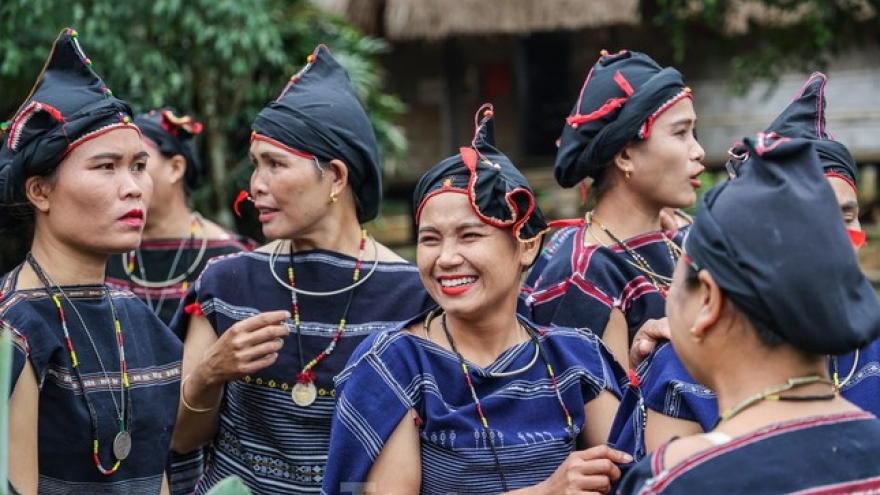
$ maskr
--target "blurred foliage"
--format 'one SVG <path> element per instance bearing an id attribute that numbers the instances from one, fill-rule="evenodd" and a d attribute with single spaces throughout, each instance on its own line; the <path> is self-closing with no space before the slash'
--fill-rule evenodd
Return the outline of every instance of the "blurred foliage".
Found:
<path id="1" fill-rule="evenodd" d="M 392 171 L 406 151 L 406 138 L 394 120 L 405 108 L 397 97 L 381 93 L 383 78 L 376 59 L 389 48 L 385 41 L 365 36 L 342 17 L 319 9 L 306 0 L 164 0 L 121 2 L 110 0 L 85 0 L 61 2 L 54 0 L 2 0 L 0 8 L 0 121 L 10 117 L 28 94 L 60 29 L 69 26 L 78 30 L 84 50 L 94 62 L 95 69 L 115 93 L 131 104 L 136 112 L 169 104 L 202 120 L 206 128 L 200 139 L 202 159 L 209 164 L 210 182 L 192 196 L 199 211 L 226 224 L 232 224 L 231 205 L 239 189 L 246 185 L 250 167 L 246 160 L 250 125 L 259 110 L 280 93 L 288 78 L 304 65 L 307 57 L 319 43 L 325 44 L 348 71 L 378 135 L 382 160 Z"/>
<path id="2" fill-rule="evenodd" d="M 710 38 L 714 55 L 728 59 L 733 70 L 733 90 L 742 93 L 753 80 L 760 79 L 776 82 L 781 74 L 791 71 L 810 73 L 815 70 L 825 70 L 832 58 L 860 44 L 877 44 L 880 40 L 880 0 L 748 0 L 641 0 L 641 9 L 658 29 L 669 36 L 676 63 L 682 63 L 688 56 L 692 48 L 705 46 L 706 36 Z M 725 34 L 737 8 L 756 7 L 762 18 L 758 23 L 753 16 L 749 18 L 746 32 L 742 34 Z M 786 22 L 778 22 L 778 18 L 786 18 Z"/>

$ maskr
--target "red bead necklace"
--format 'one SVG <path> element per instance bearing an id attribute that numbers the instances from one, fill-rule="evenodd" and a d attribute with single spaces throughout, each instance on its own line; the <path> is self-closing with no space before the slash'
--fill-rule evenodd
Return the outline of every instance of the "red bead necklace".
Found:
<path id="1" fill-rule="evenodd" d="M 295 281 L 295 275 L 293 263 L 294 250 L 292 241 L 290 247 L 288 273 L 288 279 L 291 289 L 291 297 L 293 312 L 293 318 L 296 334 L 301 371 L 299 373 L 291 394 L 294 403 L 302 407 L 306 407 L 314 403 L 317 397 L 317 390 L 315 384 L 315 373 L 311 370 L 333 352 L 345 328 L 347 316 L 353 300 L 354 288 L 349 291 L 349 296 L 343 314 L 336 331 L 327 347 L 307 363 L 304 363 L 300 324 L 301 322 L 299 305 Z M 358 257 L 353 274 L 353 282 L 357 282 L 360 277 L 360 271 L 362 266 L 367 236 L 366 230 L 362 228 Z"/>

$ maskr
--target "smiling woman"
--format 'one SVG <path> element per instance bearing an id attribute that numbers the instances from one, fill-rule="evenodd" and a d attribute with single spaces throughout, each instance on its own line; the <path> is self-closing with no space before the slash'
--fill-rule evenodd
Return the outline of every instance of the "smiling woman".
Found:
<path id="1" fill-rule="evenodd" d="M 75 30 L 63 30 L 31 96 L 7 125 L 0 148 L 0 229 L 33 227 L 33 238 L 26 262 L 0 278 L 0 317 L 8 323 L 15 347 L 10 415 L 10 479 L 20 493 L 159 493 L 166 490 L 164 472 L 177 406 L 182 346 L 166 326 L 129 292 L 113 291 L 103 284 L 106 262 L 110 254 L 133 249 L 139 244 L 153 185 L 145 169 L 148 156 L 136 127 L 130 123 L 130 108 L 105 87 L 81 49 Z"/>
<path id="2" fill-rule="evenodd" d="M 367 493 L 400 494 L 425 493 L 557 493 L 577 489 L 606 493 L 621 474 L 615 463 L 631 462 L 632 457 L 604 446 L 618 402 L 617 378 L 623 373 L 595 335 L 568 328 L 547 329 L 515 314 L 521 273 L 534 262 L 547 224 L 529 185 L 505 155 L 494 147 L 492 106 L 486 105 L 477 113 L 475 137 L 469 147 L 437 164 L 417 183 L 414 200 L 418 230 L 417 259 L 422 282 L 438 306 L 427 315 L 391 327 L 368 338 L 353 355 L 347 368 L 337 377 L 338 398 L 323 492 L 330 495 L 347 491 L 346 487 L 365 488 Z"/>

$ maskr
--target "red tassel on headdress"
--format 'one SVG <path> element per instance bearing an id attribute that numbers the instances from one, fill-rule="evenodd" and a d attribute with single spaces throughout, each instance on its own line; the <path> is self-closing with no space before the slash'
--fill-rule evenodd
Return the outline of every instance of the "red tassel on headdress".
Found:
<path id="1" fill-rule="evenodd" d="M 240 213 L 239 205 L 246 200 L 250 200 L 251 199 L 248 192 L 245 190 L 241 190 L 233 204 L 233 210 L 237 217 L 241 218 L 242 216 L 241 211 Z"/>
<path id="2" fill-rule="evenodd" d="M 198 302 L 194 302 L 185 306 L 184 309 L 185 313 L 191 316 L 203 316 L 204 314 L 203 310 Z"/>

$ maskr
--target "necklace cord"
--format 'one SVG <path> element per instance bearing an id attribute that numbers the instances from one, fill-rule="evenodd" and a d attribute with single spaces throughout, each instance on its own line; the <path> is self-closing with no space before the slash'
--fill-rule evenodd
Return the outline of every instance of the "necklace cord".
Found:
<path id="1" fill-rule="evenodd" d="M 799 401 L 804 402 L 808 401 L 831 400 L 837 396 L 837 392 L 832 382 L 817 375 L 809 375 L 811 376 L 794 377 L 779 385 L 774 386 L 752 395 L 748 397 L 732 407 L 727 409 L 721 413 L 712 429 L 716 429 L 719 424 L 732 418 L 744 410 L 765 400 L 786 401 Z M 833 387 L 832 393 L 825 395 L 785 396 L 779 394 L 789 391 L 793 389 L 811 385 L 817 383 L 825 383 Z"/>
<path id="2" fill-rule="evenodd" d="M 502 488 L 504 492 L 508 491 L 506 479 L 494 441 L 494 437 L 471 379 L 470 371 L 463 356 L 457 349 L 448 328 L 446 315 L 444 311 L 441 316 L 441 326 L 452 350 L 457 356 L 479 416 L 493 455 L 495 465 L 501 479 Z M 562 398 L 554 370 L 545 349 L 540 344 L 538 337 L 538 331 L 526 324 L 524 328 L 540 353 L 547 371 L 556 397 L 566 418 L 566 431 L 572 436 L 576 433 L 571 415 Z M 490 374 L 493 378 L 497 377 Z"/>
<path id="3" fill-rule="evenodd" d="M 846 386 L 855 374 L 858 366 L 859 356 L 859 349 L 855 350 L 853 364 L 848 374 L 843 381 L 839 381 L 838 363 L 837 356 L 831 356 L 833 367 L 833 383 L 836 391 L 839 393 L 844 386 Z"/>
<path id="4" fill-rule="evenodd" d="M 165 281 L 150 281 L 146 279 L 144 266 L 141 258 L 139 248 L 130 253 L 124 253 L 121 257 L 123 268 L 134 283 L 142 287 L 149 288 L 164 288 L 169 287 L 181 282 L 186 282 L 191 275 L 196 272 L 196 269 L 204 258 L 209 241 L 203 223 L 202 218 L 198 213 L 193 213 L 193 222 L 191 226 L 189 241 L 189 249 L 187 252 L 187 261 L 189 262 L 195 236 L 195 225 L 202 226 L 203 233 L 198 254 L 192 263 L 188 263 L 188 267 L 183 273 L 178 276 L 171 278 L 180 254 L 186 244 L 186 238 L 182 239 L 175 256 L 175 261 L 169 274 Z M 139 277 L 134 274 L 134 267 L 130 257 L 134 257 L 138 264 L 142 275 Z"/>
<path id="5" fill-rule="evenodd" d="M 295 287 L 282 279 L 275 270 L 275 265 L 280 254 L 281 247 L 282 243 L 278 243 L 270 254 L 269 258 L 270 272 L 277 282 L 289 290 L 298 294 L 319 297 L 331 296 L 343 293 L 353 289 L 361 285 L 371 277 L 377 268 L 379 263 L 378 248 L 377 242 L 374 237 L 370 236 L 376 257 L 369 272 L 365 276 L 361 277 L 349 286 L 325 292 L 311 291 Z M 291 240 L 290 248 L 291 252 L 295 253 Z"/>
<path id="6" fill-rule="evenodd" d="M 304 348 L 302 340 L 301 321 L 301 315 L 299 306 L 298 293 L 295 286 L 294 253 L 293 242 L 290 243 L 289 252 L 288 276 L 289 284 L 282 284 L 290 289 L 293 321 L 296 334 L 299 364 L 300 370 L 297 377 L 297 384 L 312 384 L 315 380 L 314 374 L 311 370 L 332 353 L 345 328 L 355 292 L 355 288 L 359 285 L 360 271 L 362 265 L 367 235 L 365 230 L 362 230 L 358 260 L 353 271 L 352 278 L 354 283 L 350 287 L 343 314 L 329 345 L 321 352 L 307 363 L 304 359 Z M 274 275 L 274 268 L 271 269 Z"/>
<path id="7" fill-rule="evenodd" d="M 90 418 L 93 440 L 93 460 L 98 470 L 107 477 L 114 474 L 130 451 L 130 437 L 132 414 L 132 397 L 125 356 L 121 323 L 108 287 L 104 284 L 104 291 L 109 303 L 114 323 L 119 354 L 121 379 L 120 388 L 120 402 L 118 403 L 113 395 L 112 381 L 104 366 L 90 333 L 79 311 L 61 287 L 50 279 L 30 252 L 26 256 L 26 260 L 42 283 L 47 294 L 53 301 L 58 311 L 71 360 L 72 367 L 79 382 L 83 397 L 86 403 Z M 119 430 L 114 441 L 114 456 L 117 460 L 111 468 L 105 468 L 99 457 L 99 429 L 97 413 L 88 394 L 86 385 L 67 324 L 61 301 L 53 292 L 53 285 L 72 308 L 79 319 L 83 329 L 91 344 L 108 387 L 117 415 L 117 425 Z M 115 441 L 124 435 L 128 438 L 128 449 L 117 453 Z"/>
<path id="8" fill-rule="evenodd" d="M 647 275 L 651 282 L 665 298 L 668 287 L 671 283 L 671 277 L 665 276 L 658 273 L 653 269 L 645 258 L 637 252 L 631 248 L 623 241 L 615 235 L 594 215 L 593 211 L 590 211 L 585 214 L 585 223 L 587 232 L 602 246 L 608 247 L 605 243 L 600 240 L 592 229 L 592 224 L 595 222 L 610 239 L 626 253 L 627 253 L 632 260 L 626 260 L 629 264 L 635 267 Z M 669 251 L 670 257 L 674 266 L 681 254 L 681 249 L 670 240 L 662 230 L 660 233 Z"/>

